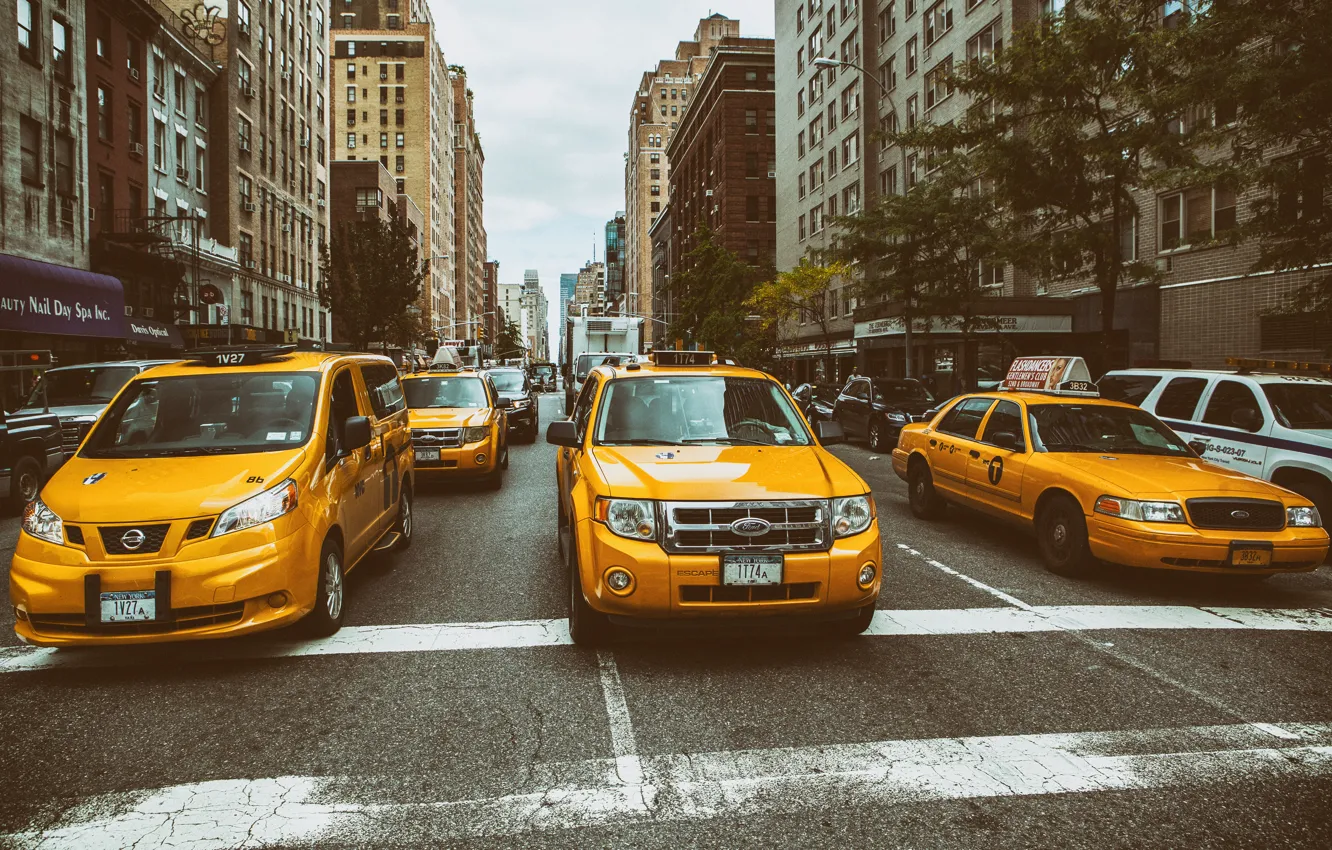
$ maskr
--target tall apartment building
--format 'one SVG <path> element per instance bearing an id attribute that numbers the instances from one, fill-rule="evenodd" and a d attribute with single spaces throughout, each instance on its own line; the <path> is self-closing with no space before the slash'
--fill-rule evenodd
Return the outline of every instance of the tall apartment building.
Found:
<path id="1" fill-rule="evenodd" d="M 605 264 L 600 262 L 589 262 L 577 273 L 573 303 L 573 310 L 576 314 L 586 308 L 588 313 L 596 315 L 604 315 L 605 301 Z"/>
<path id="2" fill-rule="evenodd" d="M 569 305 L 573 298 L 578 277 L 577 273 L 562 273 L 560 277 L 559 304 L 556 322 L 557 326 L 558 348 L 558 361 L 561 365 L 566 361 L 565 342 L 565 335 L 563 331 L 564 320 L 568 313 Z"/>
<path id="3" fill-rule="evenodd" d="M 394 176 L 398 194 L 407 194 L 423 212 L 425 223 L 423 254 L 429 259 L 429 272 L 420 303 L 425 321 L 451 338 L 455 308 L 453 283 L 457 261 L 454 240 L 454 100 L 448 71 L 428 3 L 423 0 L 333 0 L 329 38 L 332 63 L 329 95 L 333 158 L 341 160 L 377 160 Z M 478 304 L 481 297 L 479 265 L 476 270 Z"/>
<path id="4" fill-rule="evenodd" d="M 525 315 L 525 337 L 530 357 L 535 360 L 544 361 L 549 359 L 548 301 L 540 285 L 538 271 L 533 269 L 525 270 L 521 305 Z"/>
<path id="5" fill-rule="evenodd" d="M 633 308 L 624 303 L 625 287 L 625 255 L 624 250 L 626 223 L 625 213 L 618 210 L 614 218 L 606 222 L 605 230 L 604 258 L 606 265 L 606 297 L 609 309 L 616 312 L 633 312 Z"/>
<path id="6" fill-rule="evenodd" d="M 500 312 L 500 317 L 505 323 L 512 322 L 519 330 L 521 336 L 526 337 L 525 325 L 526 317 L 522 308 L 523 284 L 497 284 L 497 294 Z"/>
<path id="7" fill-rule="evenodd" d="M 495 340 L 499 325 L 498 300 L 498 283 L 499 261 L 488 260 L 483 265 L 483 303 L 482 326 L 485 332 L 485 339 L 488 345 Z"/>
<path id="8" fill-rule="evenodd" d="M 669 166 L 665 152 L 671 136 L 689 107 L 692 91 L 714 48 L 722 39 L 739 36 L 740 22 L 717 13 L 699 21 L 692 41 L 679 42 L 673 58 L 660 60 L 653 69 L 644 72 L 635 93 L 629 117 L 628 148 L 625 163 L 625 189 L 626 203 L 624 311 L 641 316 L 654 316 L 651 245 L 648 234 L 654 220 L 669 200 Z M 644 349 L 650 351 L 654 322 L 644 322 Z"/>
<path id="9" fill-rule="evenodd" d="M 473 108 L 473 92 L 467 86 L 466 72 L 461 66 L 451 66 L 450 71 L 455 118 L 453 141 L 454 146 L 455 244 L 455 321 L 467 330 L 474 326 L 483 311 L 483 277 L 482 266 L 487 257 L 487 242 L 483 219 L 483 176 L 484 156 L 479 136 L 476 130 Z"/>

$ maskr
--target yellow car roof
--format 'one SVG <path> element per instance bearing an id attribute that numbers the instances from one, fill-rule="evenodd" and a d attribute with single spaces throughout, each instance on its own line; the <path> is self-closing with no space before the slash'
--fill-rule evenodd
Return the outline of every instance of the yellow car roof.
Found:
<path id="1" fill-rule="evenodd" d="M 194 360 L 183 360 L 152 368 L 142 373 L 140 378 L 150 378 L 209 374 L 317 372 L 325 372 L 339 362 L 354 361 L 392 363 L 388 358 L 378 355 L 337 352 L 294 351 L 286 354 L 243 365 L 231 366 L 218 366 Z"/>
<path id="2" fill-rule="evenodd" d="M 771 376 L 757 369 L 733 365 L 687 366 L 659 366 L 649 361 L 618 366 L 601 365 L 592 370 L 616 378 L 626 378 L 654 376 L 725 377 L 740 377 L 761 379 L 775 381 Z"/>
<path id="3" fill-rule="evenodd" d="M 1048 404 L 1074 406 L 1104 406 L 1139 409 L 1134 405 L 1109 399 L 1087 396 L 1070 396 L 1034 391 L 988 391 L 963 395 L 960 399 L 979 398 L 1007 399 L 1023 402 L 1027 404 Z"/>

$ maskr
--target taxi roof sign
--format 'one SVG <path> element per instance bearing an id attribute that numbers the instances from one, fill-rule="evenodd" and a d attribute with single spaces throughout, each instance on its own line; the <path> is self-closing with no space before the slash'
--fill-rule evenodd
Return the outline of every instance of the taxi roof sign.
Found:
<path id="1" fill-rule="evenodd" d="M 1021 357 L 1014 360 L 1002 384 L 1003 390 L 1041 392 L 1058 395 L 1099 398 L 1099 393 L 1083 358 L 1068 356 L 1040 356 L 1036 357 Z"/>
<path id="2" fill-rule="evenodd" d="M 202 349 L 193 349 L 186 352 L 186 359 L 216 367 L 243 366 L 271 360 L 291 354 L 297 347 L 293 345 L 270 346 L 236 345 Z"/>
<path id="3" fill-rule="evenodd" d="M 658 366 L 709 366 L 714 364 L 714 352 L 704 351 L 654 350 L 651 354 L 652 362 Z"/>

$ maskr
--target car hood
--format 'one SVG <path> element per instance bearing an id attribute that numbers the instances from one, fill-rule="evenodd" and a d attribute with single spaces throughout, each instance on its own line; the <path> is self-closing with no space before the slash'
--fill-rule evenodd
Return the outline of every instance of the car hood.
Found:
<path id="1" fill-rule="evenodd" d="M 935 403 L 930 401 L 922 400 L 917 401 L 911 400 L 899 401 L 901 402 L 894 401 L 876 405 L 876 409 L 887 411 L 893 411 L 906 413 L 912 415 L 921 415 L 931 408 Z"/>
<path id="2" fill-rule="evenodd" d="M 63 421 L 74 417 L 98 417 L 106 409 L 107 403 L 91 403 L 89 404 L 51 406 L 50 411 Z M 24 414 L 45 412 L 42 408 L 32 407 L 28 407 L 19 411 Z"/>
<path id="3" fill-rule="evenodd" d="M 68 460 L 42 489 L 41 498 L 62 520 L 79 523 L 134 523 L 170 520 L 216 514 L 283 481 L 300 466 L 306 450 L 299 448 L 293 450 L 225 455 L 170 458 L 99 459 L 76 456 Z"/>
<path id="4" fill-rule="evenodd" d="M 1231 496 L 1239 498 L 1281 498 L 1285 491 L 1265 481 L 1190 457 L 1165 457 L 1149 455 L 1124 455 L 1085 453 L 1061 453 L 1056 455 L 1065 465 L 1104 482 L 1108 494 L 1136 498 L 1172 497 L 1189 498 L 1204 496 Z"/>
<path id="5" fill-rule="evenodd" d="M 843 462 L 820 447 L 764 446 L 689 446 L 596 446 L 592 451 L 612 496 L 673 501 L 720 500 L 724 501 L 826 498 L 867 493 L 869 488 L 863 480 Z"/>
<path id="6" fill-rule="evenodd" d="M 409 410 L 409 427 L 420 429 L 453 428 L 486 425 L 489 418 L 490 408 L 423 408 Z"/>

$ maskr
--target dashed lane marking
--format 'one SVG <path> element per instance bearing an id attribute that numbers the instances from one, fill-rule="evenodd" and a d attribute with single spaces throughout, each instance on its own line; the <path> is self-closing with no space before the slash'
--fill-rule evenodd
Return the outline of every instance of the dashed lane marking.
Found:
<path id="1" fill-rule="evenodd" d="M 623 784 L 611 759 L 536 765 L 528 777 L 514 777 L 509 794 L 485 798 L 451 800 L 393 799 L 385 803 L 376 777 L 286 777 L 220 780 L 104 795 L 75 801 L 62 811 L 44 811 L 21 832 L 0 837 L 0 843 L 32 850 L 105 850 L 133 846 L 136 850 L 318 846 L 332 842 L 361 846 L 413 845 L 594 827 L 632 827 L 639 824 L 769 816 L 861 806 L 906 805 L 930 801 L 1134 791 L 1244 782 L 1260 777 L 1265 784 L 1322 780 L 1332 775 L 1332 724 L 1283 723 L 1280 742 L 1249 724 L 1121 731 L 906 740 L 642 757 L 643 785 Z"/>
<path id="2" fill-rule="evenodd" d="M 332 637 L 308 641 L 289 641 L 275 636 L 223 641 L 124 647 L 97 647 L 73 649 L 14 647 L 0 649 L 0 673 L 230 660 L 388 653 L 420 653 L 571 645 L 566 619 L 521 621 L 346 627 Z M 1110 605 L 1034 606 L 1025 604 L 1020 607 L 931 610 L 878 610 L 865 635 L 883 637 L 1131 630 L 1185 630 L 1332 631 L 1332 609 L 1285 609 Z"/>

